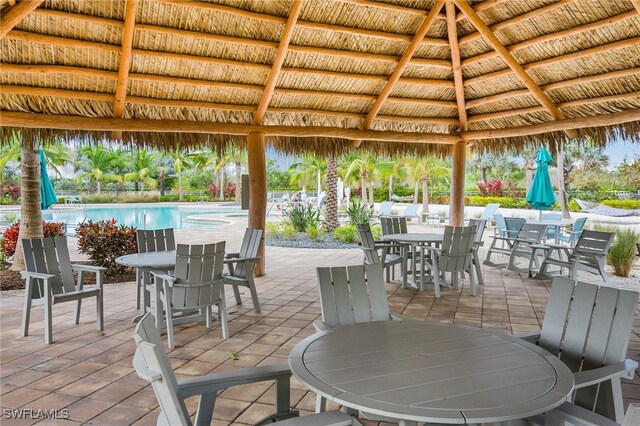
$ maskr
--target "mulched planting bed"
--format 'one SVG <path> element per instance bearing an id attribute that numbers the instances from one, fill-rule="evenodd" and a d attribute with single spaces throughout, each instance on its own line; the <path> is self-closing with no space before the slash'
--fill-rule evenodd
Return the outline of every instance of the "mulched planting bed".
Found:
<path id="1" fill-rule="evenodd" d="M 344 243 L 334 239 L 328 235 L 324 235 L 321 240 L 313 240 L 306 235 L 301 233 L 290 239 L 285 239 L 279 236 L 273 237 L 267 237 L 266 242 L 267 246 L 294 248 L 332 249 L 337 249 L 360 248 L 359 243 Z"/>

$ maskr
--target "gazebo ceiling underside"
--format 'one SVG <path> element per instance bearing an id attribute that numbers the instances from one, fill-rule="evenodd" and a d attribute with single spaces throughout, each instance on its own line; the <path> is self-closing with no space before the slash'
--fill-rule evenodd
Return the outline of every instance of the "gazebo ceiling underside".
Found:
<path id="1" fill-rule="evenodd" d="M 247 132 L 264 130 L 271 143 L 284 152 L 353 150 L 350 140 L 364 139 L 362 147 L 379 152 L 449 153 L 455 138 L 476 142 L 473 147 L 492 151 L 517 150 L 527 143 L 552 142 L 564 137 L 566 133 L 551 127 L 539 132 L 540 124 L 576 119 L 573 135 L 591 136 L 601 145 L 617 135 L 640 141 L 640 0 L 568 0 L 506 0 L 473 4 L 470 13 L 460 1 L 441 7 L 430 24 L 425 24 L 435 3 L 427 0 L 353 1 L 257 1 L 218 0 L 214 3 L 200 1 L 146 0 L 131 3 L 129 19 L 125 1 L 47 0 L 20 20 L 0 41 L 0 104 L 3 134 L 24 127 L 44 135 L 111 137 L 113 129 L 121 129 L 125 142 L 165 147 L 243 141 Z M 39 119 L 62 116 L 44 129 L 35 129 Z M 0 0 L 0 10 L 7 16 L 13 6 L 6 0 Z M 376 132 L 382 132 L 392 143 L 375 141 Z M 403 140 L 406 134 L 421 134 L 421 140 Z M 509 58 L 524 72 L 524 77 L 515 70 Z M 516 128 L 518 132 L 483 132 Z M 624 115 L 624 120 L 597 120 Z M 155 130 L 143 130 L 154 119 Z M 483 24 L 495 40 L 481 31 Z M 134 127 L 120 126 L 127 119 Z"/>

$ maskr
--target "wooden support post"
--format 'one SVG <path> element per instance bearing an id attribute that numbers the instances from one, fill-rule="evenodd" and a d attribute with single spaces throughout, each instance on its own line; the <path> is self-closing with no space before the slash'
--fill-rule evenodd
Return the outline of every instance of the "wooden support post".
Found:
<path id="1" fill-rule="evenodd" d="M 266 218 L 267 194 L 266 159 L 265 135 L 262 133 L 250 133 L 248 136 L 248 159 L 249 181 L 249 206 L 248 227 L 258 229 L 264 230 Z M 257 254 L 262 258 L 254 270 L 256 275 L 260 276 L 265 274 L 265 255 L 264 234 Z"/>
<path id="2" fill-rule="evenodd" d="M 464 222 L 464 192 L 465 184 L 466 162 L 466 154 L 467 144 L 463 140 L 453 145 L 452 152 L 452 173 L 450 197 L 450 225 L 455 226 L 463 226 Z"/>

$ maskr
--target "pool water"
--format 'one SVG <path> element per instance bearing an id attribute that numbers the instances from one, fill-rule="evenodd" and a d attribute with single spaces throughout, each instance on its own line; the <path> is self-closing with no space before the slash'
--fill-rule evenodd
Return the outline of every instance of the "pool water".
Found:
<path id="1" fill-rule="evenodd" d="M 179 209 L 175 206 L 115 206 L 111 205 L 107 207 L 89 207 L 81 209 L 67 211 L 63 210 L 43 211 L 43 219 L 47 221 L 64 222 L 72 226 L 87 220 L 99 221 L 115 218 L 118 224 L 123 224 L 140 229 L 161 229 L 165 228 L 184 229 L 207 228 L 224 225 L 225 221 L 191 222 L 184 221 L 188 216 L 218 213 L 214 210 L 200 209 Z"/>

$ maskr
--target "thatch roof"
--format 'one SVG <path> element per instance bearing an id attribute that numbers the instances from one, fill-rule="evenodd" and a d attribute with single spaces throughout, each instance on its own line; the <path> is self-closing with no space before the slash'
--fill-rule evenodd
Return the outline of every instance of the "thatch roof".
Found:
<path id="1" fill-rule="evenodd" d="M 636 0 L 499 0 L 483 3 L 458 0 L 445 6 L 433 0 L 305 0 L 225 0 L 203 1 L 153 0 L 22 0 L 0 0 L 2 19 L 0 30 L 0 105 L 3 130 L 44 128 L 43 135 L 75 136 L 88 132 L 95 137 L 120 135 L 128 142 L 165 146 L 197 144 L 246 136 L 250 132 L 264 132 L 278 148 L 287 151 L 351 149 L 350 141 L 365 140 L 363 146 L 382 152 L 415 151 L 449 152 L 446 145 L 463 139 L 490 150 L 518 149 L 523 143 L 555 141 L 565 136 L 591 136 L 603 144 L 614 135 L 640 141 L 640 2 Z"/>

